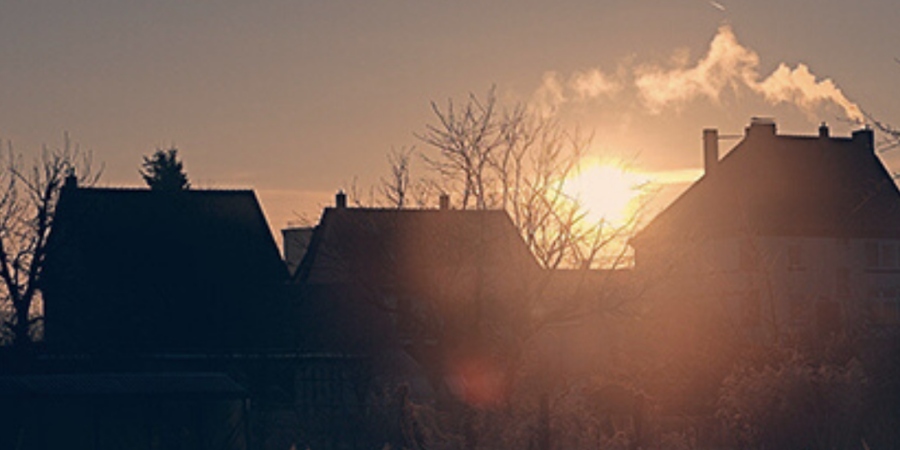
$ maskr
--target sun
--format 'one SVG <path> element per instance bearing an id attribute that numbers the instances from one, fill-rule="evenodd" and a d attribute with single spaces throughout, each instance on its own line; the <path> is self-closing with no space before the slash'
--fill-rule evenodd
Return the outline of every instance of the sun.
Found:
<path id="1" fill-rule="evenodd" d="M 580 169 L 567 180 L 565 189 L 568 194 L 577 199 L 587 212 L 587 216 L 591 223 L 596 223 L 602 220 L 614 226 L 626 224 L 636 213 L 641 204 L 641 200 L 652 180 L 650 176 L 632 170 L 622 162 L 591 159 L 582 163 Z"/>

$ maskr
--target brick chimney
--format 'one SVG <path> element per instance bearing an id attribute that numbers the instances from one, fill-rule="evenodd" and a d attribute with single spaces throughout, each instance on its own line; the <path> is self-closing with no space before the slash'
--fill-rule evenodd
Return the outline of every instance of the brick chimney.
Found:
<path id="1" fill-rule="evenodd" d="M 873 130 L 866 126 L 865 128 L 858 130 L 852 132 L 852 139 L 855 144 L 863 146 L 867 150 L 874 151 L 874 135 Z"/>
<path id="2" fill-rule="evenodd" d="M 343 190 L 341 190 L 336 194 L 335 201 L 335 207 L 340 209 L 345 208 L 346 208 L 347 204 L 347 197 Z"/>
<path id="3" fill-rule="evenodd" d="M 829 128 L 825 122 L 822 122 L 819 128 L 819 138 L 828 138 L 830 134 L 829 132 Z"/>
<path id="4" fill-rule="evenodd" d="M 441 194 L 439 198 L 439 209 L 442 210 L 449 210 L 450 208 L 450 196 L 447 194 Z"/>
<path id="5" fill-rule="evenodd" d="M 718 144 L 718 133 L 717 129 L 703 129 L 703 136 L 704 164 L 705 174 L 712 174 L 718 164 L 719 155 Z"/>
<path id="6" fill-rule="evenodd" d="M 774 119 L 763 117 L 752 117 L 750 126 L 746 128 L 746 137 L 774 137 L 776 134 L 776 125 Z"/>
<path id="7" fill-rule="evenodd" d="M 78 188 L 78 179 L 75 173 L 74 169 L 69 169 L 63 181 L 63 187 L 70 190 Z"/>

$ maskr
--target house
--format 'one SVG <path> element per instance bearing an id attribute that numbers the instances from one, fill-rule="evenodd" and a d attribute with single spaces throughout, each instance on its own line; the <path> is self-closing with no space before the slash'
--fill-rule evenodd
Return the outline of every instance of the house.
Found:
<path id="1" fill-rule="evenodd" d="M 774 121 L 755 118 L 738 144 L 723 158 L 719 158 L 717 130 L 704 130 L 705 174 L 631 240 L 636 257 L 635 271 L 646 281 L 658 282 L 657 295 L 684 301 L 705 300 L 704 308 L 719 308 L 750 334 L 759 338 L 785 333 L 810 332 L 823 336 L 861 324 L 886 326 L 899 325 L 900 262 L 900 192 L 875 151 L 871 129 L 856 130 L 850 137 L 833 137 L 824 123 L 815 136 L 778 135 Z"/>
<path id="2" fill-rule="evenodd" d="M 438 209 L 347 208 L 345 194 L 339 193 L 334 207 L 326 208 L 309 238 L 308 247 L 292 278 L 300 292 L 295 303 L 299 347 L 372 355 L 388 366 L 382 373 L 403 373 L 400 378 L 423 388 L 418 391 L 446 385 L 446 376 L 471 359 L 492 359 L 481 341 L 491 319 L 507 320 L 524 311 L 529 285 L 541 270 L 507 214 L 502 211 L 452 210 L 446 196 Z"/>
<path id="3" fill-rule="evenodd" d="M 204 433 L 241 432 L 245 437 L 237 448 L 368 448 L 369 430 L 361 429 L 371 377 L 368 359 L 336 350 L 326 338 L 301 348 L 293 334 L 307 324 L 313 327 L 324 319 L 311 310 L 299 321 L 289 321 L 288 274 L 254 192 L 245 190 L 196 190 L 162 192 L 140 189 L 79 187 L 72 176 L 63 187 L 56 210 L 42 283 L 45 318 L 45 339 L 24 367 L 11 352 L 0 351 L 0 372 L 20 377 L 3 386 L 0 378 L 0 397 L 20 398 L 40 395 L 46 382 L 66 381 L 39 413 L 46 415 L 75 411 L 83 418 L 102 425 L 115 419 L 114 410 L 122 410 L 124 423 L 145 412 L 148 399 L 169 400 L 164 391 L 158 397 L 146 389 L 161 389 L 159 379 L 171 381 L 172 402 L 150 407 L 150 413 L 171 412 L 172 422 L 161 422 L 163 436 L 174 426 L 176 433 L 202 426 Z M 249 410 L 241 412 L 244 428 L 234 431 L 218 410 L 193 414 L 209 404 L 204 385 L 191 382 L 198 373 L 233 381 L 250 401 Z M 104 380 L 128 381 L 128 389 L 109 395 L 101 389 Z M 204 448 L 232 448 L 206 439 Z M 111 432 L 107 435 L 121 443 L 132 438 Z M 64 400 L 72 396 L 79 400 L 74 410 Z M 218 424 L 198 424 L 202 417 L 212 417 Z M 159 446 L 178 447 L 158 440 L 148 448 Z M 138 423 L 137 434 L 147 428 Z"/>
<path id="4" fill-rule="evenodd" d="M 284 301 L 280 291 L 288 275 L 253 191 L 197 190 L 166 192 L 137 189 L 79 187 L 73 176 L 63 186 L 57 208 L 41 285 L 45 311 L 45 344 L 57 351 L 136 354 L 171 352 L 191 352 L 200 353 L 283 347 L 289 344 L 284 325 L 276 321 L 283 316 Z"/>

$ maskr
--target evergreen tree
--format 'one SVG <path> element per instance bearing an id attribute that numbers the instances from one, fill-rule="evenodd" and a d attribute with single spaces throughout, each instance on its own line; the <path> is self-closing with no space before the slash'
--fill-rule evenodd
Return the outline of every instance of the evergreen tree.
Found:
<path id="1" fill-rule="evenodd" d="M 183 163 L 177 158 L 177 148 L 172 148 L 166 151 L 162 150 L 157 150 L 151 157 L 144 156 L 142 167 L 140 173 L 146 183 L 152 190 L 167 191 L 177 191 L 190 189 L 190 183 L 184 170 Z"/>

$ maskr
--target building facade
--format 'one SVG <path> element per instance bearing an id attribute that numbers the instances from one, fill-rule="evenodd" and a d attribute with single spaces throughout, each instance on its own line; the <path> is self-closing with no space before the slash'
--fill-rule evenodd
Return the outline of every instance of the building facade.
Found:
<path id="1" fill-rule="evenodd" d="M 824 123 L 815 136 L 778 135 L 774 121 L 754 118 L 740 142 L 723 158 L 719 159 L 717 130 L 704 131 L 705 174 L 631 241 L 636 253 L 636 268 L 642 278 L 656 284 L 655 294 L 686 302 L 698 302 L 703 309 L 720 311 L 722 317 L 755 339 L 788 335 L 826 336 L 859 327 L 888 328 L 900 325 L 898 310 L 900 276 L 900 192 L 874 150 L 873 132 L 868 129 L 857 130 L 849 137 L 832 137 Z"/>

